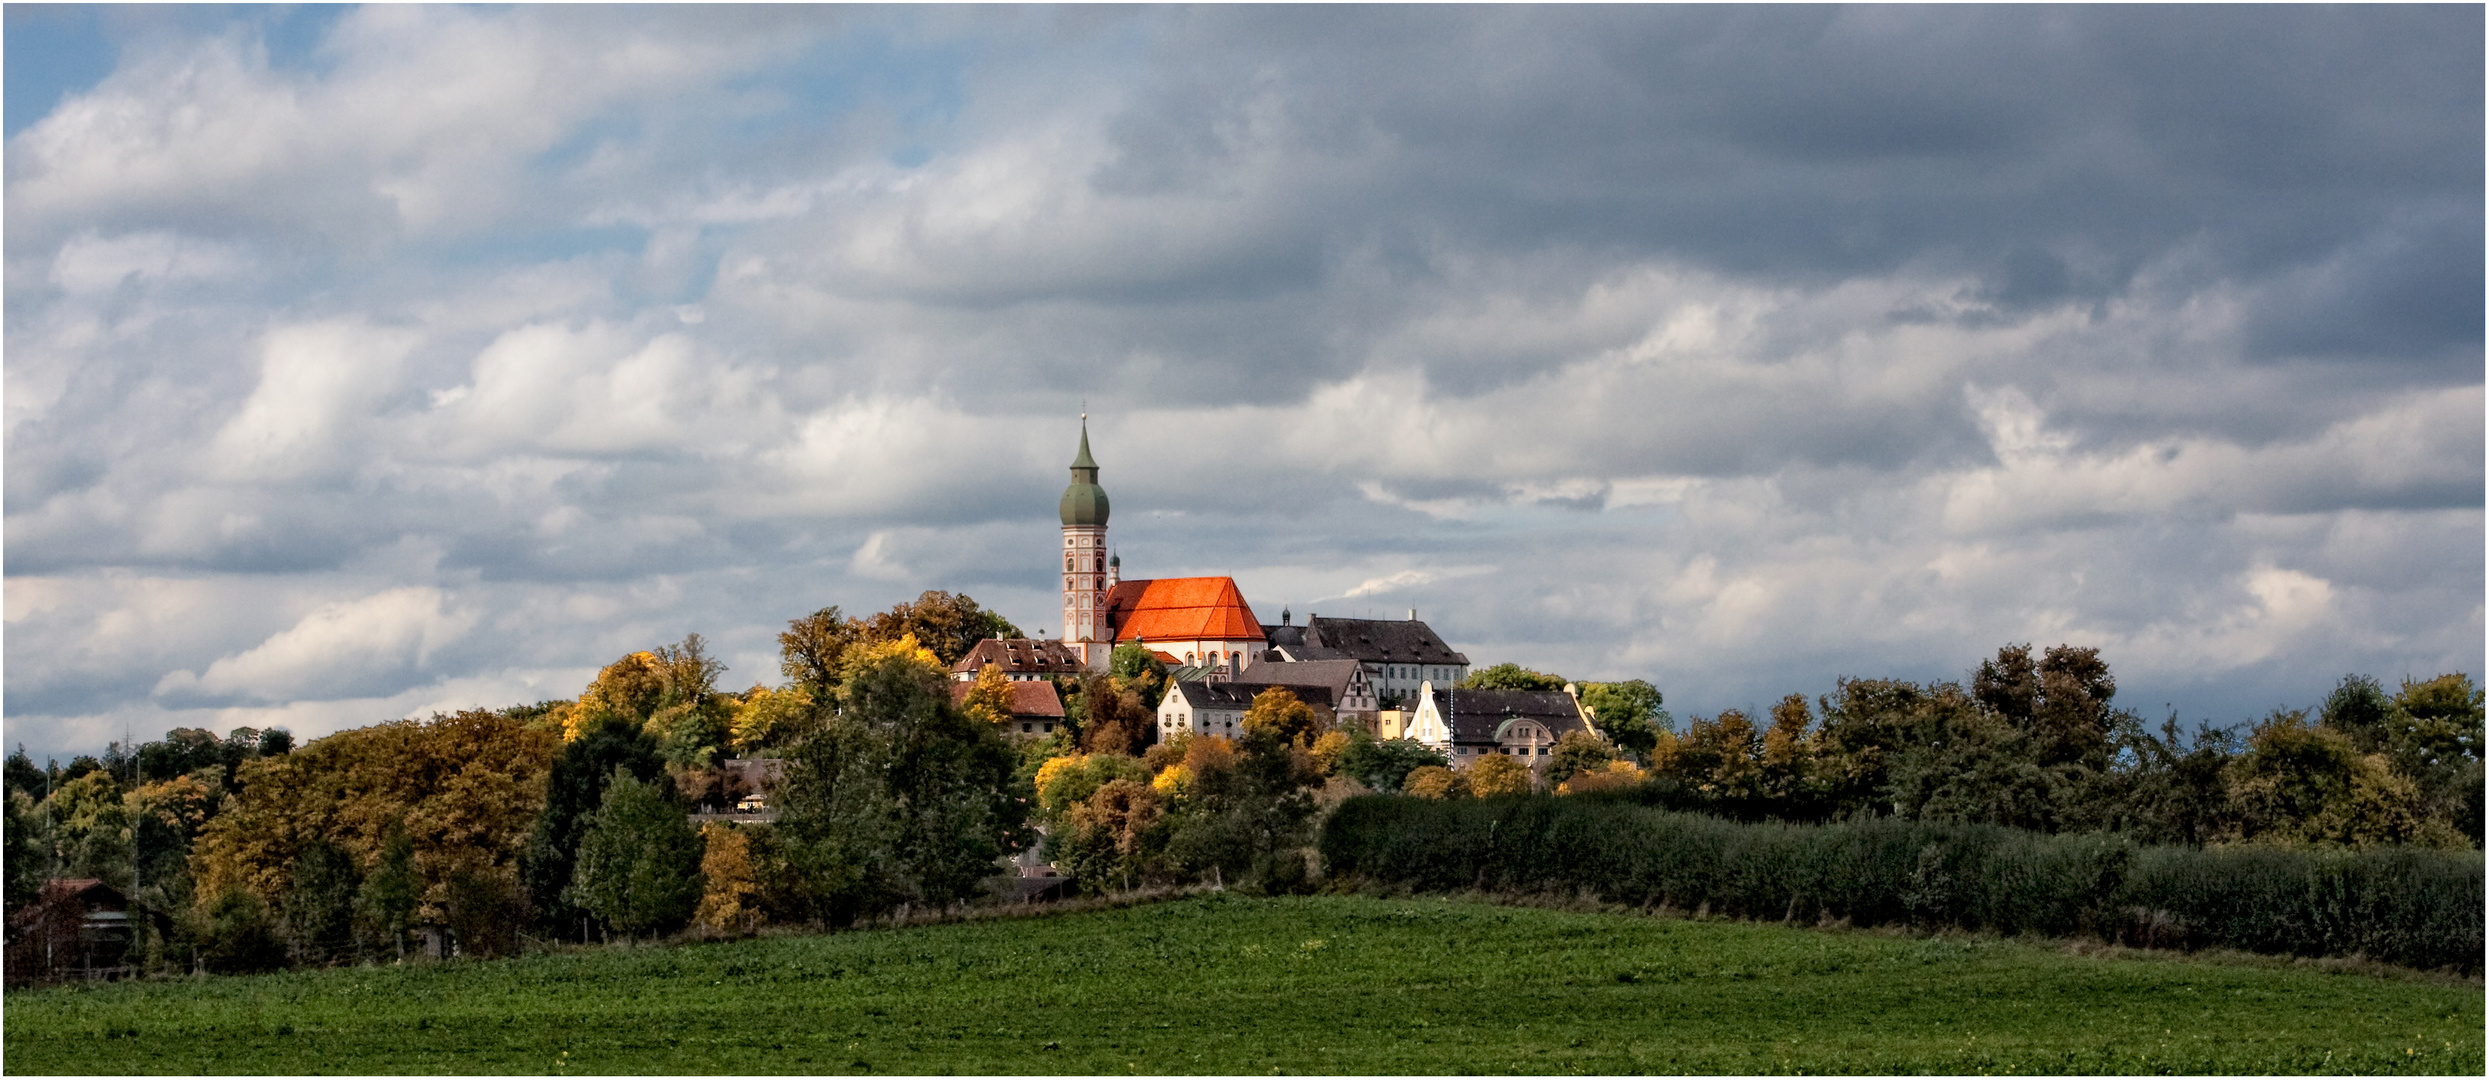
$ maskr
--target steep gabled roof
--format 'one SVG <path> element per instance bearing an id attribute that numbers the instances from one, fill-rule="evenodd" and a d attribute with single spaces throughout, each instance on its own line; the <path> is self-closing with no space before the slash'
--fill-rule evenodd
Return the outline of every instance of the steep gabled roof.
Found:
<path id="1" fill-rule="evenodd" d="M 1118 643 L 1140 640 L 1152 642 L 1202 640 L 1263 641 L 1263 630 L 1231 578 L 1224 576 L 1123 581 L 1110 588 L 1106 600 L 1108 621 Z"/>
<path id="2" fill-rule="evenodd" d="M 1011 714 L 1016 718 L 1059 720 L 1064 716 L 1064 709 L 1060 698 L 1051 682 L 1043 680 L 1016 681 L 1009 684 L 1012 695 Z M 952 682 L 950 692 L 954 706 L 961 705 L 974 687 L 974 683 Z"/>
<path id="3" fill-rule="evenodd" d="M 1349 619 L 1314 616 L 1308 618 L 1306 644 L 1336 650 L 1350 657 L 1372 663 L 1468 665 L 1466 655 L 1453 650 L 1422 621 Z"/>
<path id="4" fill-rule="evenodd" d="M 987 662 L 996 664 L 1007 674 L 1070 674 L 1086 671 L 1082 659 L 1061 641 L 1050 639 L 986 639 L 978 643 L 951 669 L 954 673 L 977 674 Z"/>
<path id="5" fill-rule="evenodd" d="M 1559 738 L 1571 731 L 1591 729 L 1583 720 L 1575 697 L 1558 691 L 1434 689 L 1433 698 L 1436 709 L 1444 717 L 1456 744 L 1480 744 L 1497 742 L 1507 721 L 1526 718 L 1545 726 L 1552 737 Z"/>
<path id="6" fill-rule="evenodd" d="M 1200 680 L 1173 683 L 1172 691 L 1194 708 L 1233 709 L 1238 710 L 1249 709 L 1254 699 L 1262 692 L 1273 689 L 1285 689 L 1307 704 L 1328 708 L 1335 707 L 1331 688 L 1316 685 L 1252 684 Z"/>
<path id="7" fill-rule="evenodd" d="M 1259 686 L 1281 685 L 1288 686 L 1320 686 L 1329 688 L 1336 700 L 1345 700 L 1348 690 L 1363 670 L 1363 665 L 1356 660 L 1339 659 L 1298 662 L 1264 660 L 1248 666 L 1234 676 L 1234 683 Z"/>

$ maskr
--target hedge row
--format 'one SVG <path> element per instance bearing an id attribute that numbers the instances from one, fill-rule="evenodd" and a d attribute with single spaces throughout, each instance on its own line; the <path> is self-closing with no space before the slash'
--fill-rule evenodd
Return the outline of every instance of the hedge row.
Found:
<path id="1" fill-rule="evenodd" d="M 1589 892 L 1607 901 L 1770 920 L 1847 920 L 1855 926 L 1896 925 L 2097 938 L 2126 944 L 2184 948 L 2222 947 L 2302 956 L 2356 956 L 2423 968 L 2483 969 L 2484 864 L 2481 853 L 2413 849 L 2355 852 L 2145 847 L 2111 835 L 2048 835 L 2000 827 L 1881 819 L 1834 825 L 1747 824 L 1607 800 L 1547 797 L 1445 802 L 1375 794 L 1344 802 L 1324 825 L 1319 847 L 1331 875 L 1423 891 Z"/>

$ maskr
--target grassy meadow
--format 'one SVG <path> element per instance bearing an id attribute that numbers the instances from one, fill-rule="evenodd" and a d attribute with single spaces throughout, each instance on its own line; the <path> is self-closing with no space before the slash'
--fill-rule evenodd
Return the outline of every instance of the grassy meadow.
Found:
<path id="1" fill-rule="evenodd" d="M 2087 955 L 2012 941 L 1907 936 L 1517 908 L 1457 900 L 1210 895 L 1150 905 L 1040 917 L 674 947 L 584 949 L 505 960 L 13 991 L 6 996 L 5 1059 L 8 1073 L 1694 1073 L 1893 1072 L 2266 1073 L 2391 1072 L 2478 1074 L 2483 1070 L 2483 993 L 2478 984 L 2262 960 Z"/>

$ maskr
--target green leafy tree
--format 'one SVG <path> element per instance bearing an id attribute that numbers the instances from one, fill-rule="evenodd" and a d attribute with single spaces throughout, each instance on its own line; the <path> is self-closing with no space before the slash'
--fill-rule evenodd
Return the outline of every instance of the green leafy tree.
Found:
<path id="1" fill-rule="evenodd" d="M 244 974 L 277 970 L 285 965 L 286 951 L 275 920 L 266 902 L 254 893 L 237 885 L 221 891 L 197 917 L 189 935 L 198 942 L 198 959 L 208 971 L 221 974 Z"/>
<path id="2" fill-rule="evenodd" d="M 5 782 L 7 790 L 23 792 L 31 799 L 38 802 L 49 795 L 50 787 L 48 774 L 32 762 L 22 742 L 5 760 Z"/>
<path id="3" fill-rule="evenodd" d="M 2035 664 L 2029 645 L 2006 645 L 1992 660 L 1984 661 L 1972 680 L 1971 695 L 2026 737 L 2034 764 L 2042 768 L 2076 763 L 2096 768 L 2104 766 L 2115 719 L 2108 704 L 2115 694 L 2115 682 L 2097 649 L 2060 645 L 2049 648 Z"/>
<path id="4" fill-rule="evenodd" d="M 665 785 L 640 780 L 623 768 L 617 768 L 606 785 L 603 800 L 582 838 L 567 899 L 621 933 L 633 937 L 669 931 L 684 925 L 694 912 L 704 887 L 699 875 L 701 841 Z"/>
<path id="5" fill-rule="evenodd" d="M 558 933 L 586 932 L 579 924 L 585 911 L 565 899 L 575 875 L 577 854 L 592 817 L 603 804 L 609 779 L 619 770 L 646 784 L 665 778 L 664 760 L 655 739 L 628 718 L 608 716 L 556 752 L 548 769 L 544 804 L 520 861 L 520 877 L 543 924 Z"/>
<path id="6" fill-rule="evenodd" d="M 1413 770 L 1429 766 L 1448 767 L 1449 762 L 1441 752 L 1411 739 L 1376 740 L 1369 737 L 1358 740 L 1353 732 L 1351 744 L 1341 755 L 1333 769 L 1337 774 L 1349 776 L 1379 792 L 1401 791 Z"/>
<path id="7" fill-rule="evenodd" d="M 5 873 L 6 885 L 5 911 L 12 916 L 38 898 L 44 881 L 49 875 L 50 839 L 34 799 L 23 789 L 12 789 L 7 794 L 5 813 L 5 853 L 0 855 L 0 873 Z"/>
<path id="8" fill-rule="evenodd" d="M 1144 644 L 1133 642 L 1115 647 L 1110 657 L 1109 672 L 1119 687 L 1137 695 L 1142 702 L 1153 708 L 1163 700 L 1167 684 L 1167 669 L 1154 650 Z"/>
<path id="9" fill-rule="evenodd" d="M 2319 847 L 2366 847 L 2400 844 L 2446 847 L 2463 845 L 2460 833 L 2448 822 L 2426 816 L 2421 792 L 2411 780 L 2393 771 L 2385 754 L 2361 755 L 2349 734 L 2307 720 L 2307 710 L 2277 710 L 2252 730 L 2245 751 L 2230 764 L 2228 780 L 2244 839 Z"/>
<path id="10" fill-rule="evenodd" d="M 939 658 L 904 640 L 852 649 L 842 673 L 837 715 L 793 751 L 777 797 L 783 811 L 776 827 L 803 891 L 790 899 L 812 917 L 840 924 L 905 903 L 948 903 L 980 892 L 984 878 L 998 872 L 1000 855 L 1021 849 L 1024 808 L 1012 791 L 1016 755 L 994 726 L 970 720 L 951 707 Z"/>
<path id="11" fill-rule="evenodd" d="M 650 653 L 660 689 L 650 711 L 645 716 L 645 726 L 658 743 L 660 752 L 669 764 L 685 769 L 711 766 L 732 746 L 731 709 L 728 699 L 716 692 L 716 681 L 726 666 L 705 653 L 705 641 L 694 632 L 677 645 L 661 647 Z"/>
<path id="12" fill-rule="evenodd" d="M 360 883 L 353 903 L 356 933 L 369 955 L 384 955 L 394 959 L 404 959 L 407 934 L 412 927 L 423 885 L 414 863 L 414 845 L 401 822 L 392 822 L 384 833 L 372 867 Z"/>
<path id="13" fill-rule="evenodd" d="M 1563 677 L 1524 668 L 1514 663 L 1507 662 L 1474 671 L 1459 684 L 1460 689 L 1497 689 L 1543 691 L 1561 691 L 1568 682 Z"/>
<path id="14" fill-rule="evenodd" d="M 1596 724 L 1614 745 L 1645 762 L 1657 743 L 1660 733 L 1671 728 L 1671 719 L 1662 707 L 1663 697 L 1659 690 L 1646 681 L 1638 680 L 1589 684 L 1580 690 L 1582 704 L 1591 711 Z"/>
<path id="15" fill-rule="evenodd" d="M 290 868 L 291 885 L 281 907 L 281 919 L 295 957 L 302 963 L 322 964 L 348 958 L 353 954 L 355 901 L 361 884 L 360 868 L 349 851 L 325 838 L 316 838 L 303 846 Z"/>
<path id="16" fill-rule="evenodd" d="M 1617 760 L 1615 748 L 1597 735 L 1586 731 L 1572 731 L 1560 736 L 1546 764 L 1544 778 L 1549 786 L 1559 785 L 1583 773 L 1604 771 L 1610 762 Z"/>
<path id="17" fill-rule="evenodd" d="M 62 867 L 68 876 L 100 878 L 123 890 L 131 887 L 133 858 L 130 822 L 121 788 L 109 772 L 98 768 L 60 786 L 48 802 Z"/>
<path id="18" fill-rule="evenodd" d="M 1255 700 L 1265 717 L 1259 724 L 1249 719 L 1241 739 L 1193 738 L 1185 750 L 1181 813 L 1170 829 L 1167 854 L 1171 865 L 1182 872 L 1263 891 L 1286 892 L 1303 888 L 1308 875 L 1307 853 L 1315 805 L 1310 792 L 1323 782 L 1306 744 L 1313 727 L 1311 714 L 1296 715 L 1304 704 L 1266 691 Z"/>

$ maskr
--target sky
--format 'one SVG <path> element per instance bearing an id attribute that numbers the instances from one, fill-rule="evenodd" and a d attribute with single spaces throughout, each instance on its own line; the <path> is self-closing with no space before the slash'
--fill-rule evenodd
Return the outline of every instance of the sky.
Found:
<path id="1" fill-rule="evenodd" d="M 820 606 L 869 613 L 933 588 L 964 592 L 1030 631 L 1057 634 L 1055 509 L 1085 409 L 1126 577 L 1232 574 L 1259 615 L 1421 617 L 1477 665 L 1513 661 L 1581 680 L 1648 678 L 1680 721 L 1868 677 L 1958 680 L 2004 643 L 2098 647 L 2139 714 L 2232 725 L 2320 701 L 2343 675 L 2480 674 L 2483 655 L 2483 15 L 2481 7 L 1212 7 L 7 7 L 5 31 L 4 737 L 42 757 L 185 727 L 283 726 L 302 737 L 434 711 L 572 697 L 613 658 L 701 633 L 736 687 L 778 682 L 775 633 Z"/>

